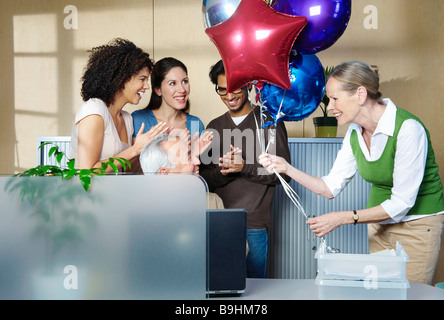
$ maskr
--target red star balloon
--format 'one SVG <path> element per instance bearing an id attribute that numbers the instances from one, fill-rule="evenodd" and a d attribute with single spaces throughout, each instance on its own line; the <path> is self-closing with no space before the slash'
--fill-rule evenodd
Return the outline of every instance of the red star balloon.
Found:
<path id="1" fill-rule="evenodd" d="M 307 18 L 280 13 L 268 5 L 262 0 L 242 0 L 237 9 L 232 16 L 223 22 L 205 30 L 207 34 L 215 44 L 223 60 L 227 79 L 227 91 L 233 92 L 249 83 L 265 81 L 286 89 L 292 88 L 289 77 L 289 57 L 292 46 L 299 33 L 307 23 Z"/>

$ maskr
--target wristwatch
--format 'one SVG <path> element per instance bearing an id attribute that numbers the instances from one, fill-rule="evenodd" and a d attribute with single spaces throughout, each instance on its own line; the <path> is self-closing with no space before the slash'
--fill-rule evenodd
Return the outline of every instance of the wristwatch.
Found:
<path id="1" fill-rule="evenodd" d="M 358 224 L 357 223 L 359 218 L 358 214 L 356 210 L 353 210 L 353 213 L 354 225 Z"/>

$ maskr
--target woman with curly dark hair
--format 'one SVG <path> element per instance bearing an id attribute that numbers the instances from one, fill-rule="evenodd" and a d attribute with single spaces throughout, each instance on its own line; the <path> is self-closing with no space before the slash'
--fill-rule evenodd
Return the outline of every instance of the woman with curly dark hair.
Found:
<path id="1" fill-rule="evenodd" d="M 137 170 L 138 158 L 143 147 L 151 141 L 157 135 L 168 131 L 167 123 L 160 123 L 153 127 L 147 132 L 143 134 L 144 124 L 140 129 L 134 139 L 133 136 L 134 129 L 131 115 L 127 112 L 122 110 L 127 103 L 138 104 L 143 94 L 149 89 L 148 80 L 153 67 L 153 63 L 148 54 L 128 40 L 117 38 L 105 45 L 93 48 L 90 52 L 90 56 L 82 78 L 81 96 L 85 102 L 77 112 L 72 132 L 70 156 L 76 159 L 76 167 L 81 168 L 87 168 L 100 167 L 102 161 L 106 161 L 111 157 L 121 157 L 130 161 L 134 170 Z"/>

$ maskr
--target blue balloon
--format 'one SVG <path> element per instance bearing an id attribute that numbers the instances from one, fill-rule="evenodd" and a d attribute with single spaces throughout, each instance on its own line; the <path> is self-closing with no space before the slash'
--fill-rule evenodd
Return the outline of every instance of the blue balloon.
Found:
<path id="1" fill-rule="evenodd" d="M 273 118 L 276 124 L 280 121 L 298 121 L 304 119 L 314 112 L 321 102 L 325 89 L 325 76 L 323 67 L 316 55 L 312 54 L 304 55 L 298 54 L 295 56 L 290 56 L 290 76 L 291 88 L 287 90 L 266 82 L 260 91 L 264 107 Z"/>
<path id="2" fill-rule="evenodd" d="M 204 0 L 202 8 L 205 29 L 211 27 L 221 23 L 225 21 L 233 15 L 239 5 L 241 0 Z"/>

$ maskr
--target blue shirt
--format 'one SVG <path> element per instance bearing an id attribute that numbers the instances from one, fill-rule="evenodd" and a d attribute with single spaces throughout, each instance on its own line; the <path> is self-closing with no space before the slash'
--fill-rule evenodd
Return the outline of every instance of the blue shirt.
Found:
<path id="1" fill-rule="evenodd" d="M 152 127 L 158 124 L 158 122 L 151 109 L 143 109 L 141 110 L 137 110 L 132 113 L 133 122 L 134 130 L 133 137 L 135 137 L 140 129 L 142 123 L 145 123 L 145 127 L 143 133 L 147 132 Z M 201 120 L 197 117 L 186 113 L 186 127 L 189 131 L 192 137 L 194 133 L 198 131 L 200 135 L 204 130 L 204 126 Z"/>

